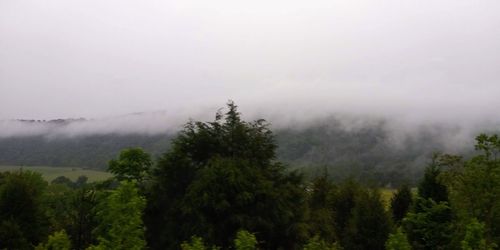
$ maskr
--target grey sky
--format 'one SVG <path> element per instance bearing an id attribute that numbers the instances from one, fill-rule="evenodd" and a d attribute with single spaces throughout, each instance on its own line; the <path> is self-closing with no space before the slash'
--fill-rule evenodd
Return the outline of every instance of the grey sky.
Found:
<path id="1" fill-rule="evenodd" d="M 221 106 L 229 99 L 234 99 L 247 112 L 273 116 L 286 112 L 292 117 L 306 117 L 336 112 L 360 114 L 404 115 L 416 120 L 451 119 L 462 122 L 488 119 L 497 121 L 500 104 L 500 1 L 495 0 L 351 1 L 285 1 L 185 0 L 181 1 L 135 0 L 0 0 L 0 119 L 24 118 L 45 119 L 72 117 L 108 117 L 132 112 L 165 110 L 169 112 L 180 110 L 189 113 Z"/>

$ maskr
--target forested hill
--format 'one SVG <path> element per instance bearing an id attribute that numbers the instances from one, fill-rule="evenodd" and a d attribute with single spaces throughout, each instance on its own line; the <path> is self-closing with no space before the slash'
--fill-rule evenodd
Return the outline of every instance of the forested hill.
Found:
<path id="1" fill-rule="evenodd" d="M 421 129 L 413 135 L 403 134 L 396 135 L 388 130 L 385 122 L 372 123 L 352 129 L 347 128 L 344 124 L 335 119 L 329 119 L 305 126 L 273 129 L 278 147 L 278 159 L 288 164 L 291 168 L 300 169 L 309 174 L 313 175 L 322 172 L 327 167 L 330 175 L 339 179 L 352 176 L 385 184 L 397 184 L 403 181 L 414 181 L 421 176 L 422 170 L 429 161 L 433 152 L 446 151 L 444 135 L 450 131 L 443 128 L 434 128 Z M 112 133 L 108 134 L 61 136 L 34 135 L 14 136 L 0 138 L 0 165 L 36 165 L 82 167 L 105 169 L 109 160 L 115 157 L 121 149 L 129 147 L 141 147 L 156 157 L 168 150 L 170 141 L 176 135 L 170 134 L 125 134 Z M 72 121 L 64 121 L 59 120 L 58 124 L 65 124 Z"/>

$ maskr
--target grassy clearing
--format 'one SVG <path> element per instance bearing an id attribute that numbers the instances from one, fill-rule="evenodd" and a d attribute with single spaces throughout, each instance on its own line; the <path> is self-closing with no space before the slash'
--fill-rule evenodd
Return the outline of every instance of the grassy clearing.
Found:
<path id="1" fill-rule="evenodd" d="M 46 180 L 49 182 L 57 177 L 61 176 L 65 176 L 70 179 L 74 181 L 80 176 L 84 175 L 88 177 L 88 182 L 99 181 L 104 180 L 112 176 L 111 174 L 103 171 L 93 170 L 80 168 L 70 167 L 60 167 L 38 166 L 0 166 L 0 172 L 11 171 L 16 171 L 21 169 L 28 170 L 40 173 L 44 178 Z"/>

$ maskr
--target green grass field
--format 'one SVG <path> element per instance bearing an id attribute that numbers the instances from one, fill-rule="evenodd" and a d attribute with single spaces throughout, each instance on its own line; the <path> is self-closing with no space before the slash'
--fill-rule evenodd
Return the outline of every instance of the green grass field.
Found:
<path id="1" fill-rule="evenodd" d="M 104 180 L 112 176 L 111 174 L 103 171 L 94 170 L 86 169 L 71 167 L 60 167 L 38 166 L 0 166 L 0 172 L 9 171 L 16 171 L 21 169 L 28 170 L 40 173 L 44 178 L 46 180 L 49 182 L 56 178 L 56 177 L 63 176 L 67 177 L 74 181 L 80 176 L 84 175 L 88 177 L 88 182 L 99 181 Z"/>

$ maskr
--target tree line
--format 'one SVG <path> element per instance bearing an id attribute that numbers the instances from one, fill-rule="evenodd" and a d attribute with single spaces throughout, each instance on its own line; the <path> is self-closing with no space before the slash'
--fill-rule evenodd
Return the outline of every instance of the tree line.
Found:
<path id="1" fill-rule="evenodd" d="M 468 158 L 454 155 L 436 155 L 430 160 L 423 175 L 417 186 L 402 185 L 396 190 L 388 205 L 382 200 L 380 189 L 351 179 L 334 182 L 328 169 L 310 181 L 299 172 L 290 170 L 275 158 L 277 147 L 272 131 L 264 120 L 249 122 L 242 120 L 235 104 L 229 101 L 226 113 L 217 113 L 213 122 L 190 121 L 172 142 L 171 148 L 156 161 L 141 148 L 125 148 L 117 157 L 109 162 L 108 167 L 114 178 L 101 182 L 88 183 L 83 177 L 74 182 L 62 176 L 47 184 L 39 174 L 28 171 L 0 173 L 0 249 L 260 249 L 391 249 L 496 249 L 500 242 L 500 175 L 500 140 L 497 135 L 481 135 L 476 138 L 476 156 Z"/>

